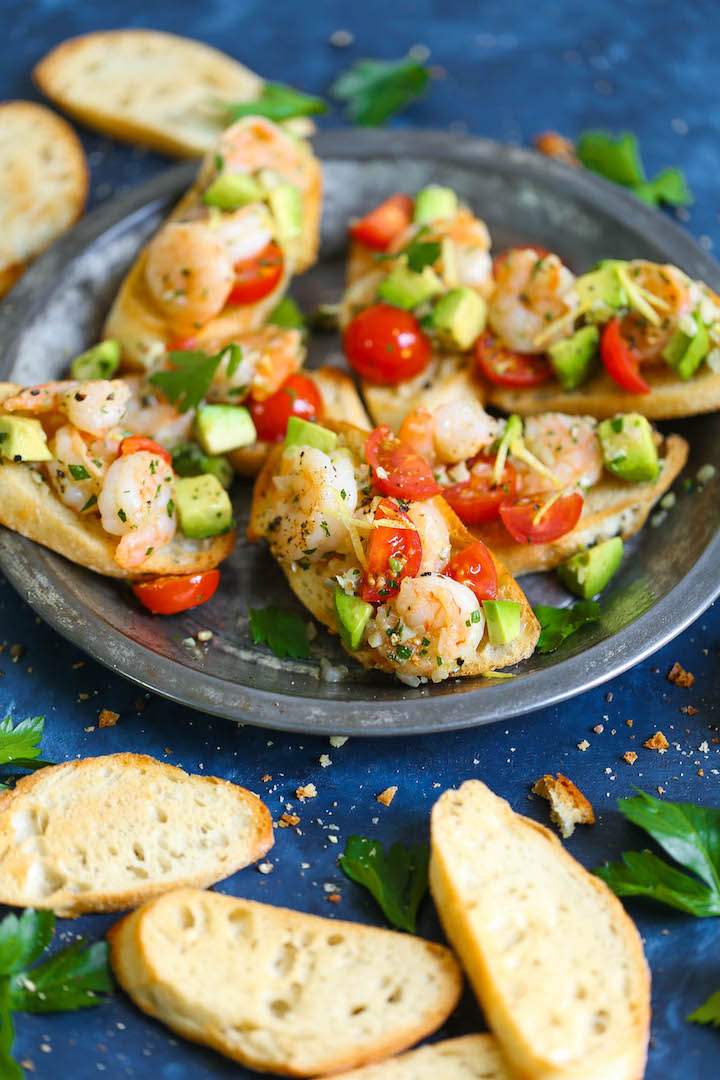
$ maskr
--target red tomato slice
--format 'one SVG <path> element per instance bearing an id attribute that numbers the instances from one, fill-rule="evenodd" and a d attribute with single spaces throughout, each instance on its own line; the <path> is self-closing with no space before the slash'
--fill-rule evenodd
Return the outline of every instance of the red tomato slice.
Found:
<path id="1" fill-rule="evenodd" d="M 600 345 L 600 353 L 603 365 L 610 376 L 620 387 L 632 393 L 639 394 L 645 394 L 650 392 L 651 388 L 639 373 L 639 364 L 630 346 L 621 335 L 619 318 L 615 317 L 605 327 L 602 334 Z"/>
<path id="2" fill-rule="evenodd" d="M 217 568 L 203 572 L 179 576 L 164 576 L 148 581 L 138 582 L 132 586 L 134 594 L 143 605 L 154 614 L 167 615 L 174 614 L 199 605 L 207 601 L 215 594 L 221 574 Z"/>
<path id="3" fill-rule="evenodd" d="M 429 340 L 421 329 L 418 321 L 411 312 L 383 303 L 377 303 L 360 312 L 351 322 L 345 332 L 343 341 L 344 349 L 350 365 L 357 374 L 373 382 L 393 385 L 411 378 L 425 370 L 431 358 L 431 350 Z"/>
<path id="4" fill-rule="evenodd" d="M 282 250 L 275 241 L 270 241 L 264 249 L 255 255 L 239 262 L 235 266 L 235 282 L 227 301 L 228 304 L 244 305 L 256 302 L 271 294 L 279 283 L 283 274 L 284 258 Z"/>
<path id="5" fill-rule="evenodd" d="M 500 506 L 500 516 L 505 527 L 515 541 L 525 544 L 551 542 L 572 531 L 578 523 L 582 512 L 584 500 L 580 493 L 572 493 L 557 499 L 535 525 L 534 519 L 542 504 L 537 499 Z"/>
<path id="6" fill-rule="evenodd" d="M 198 339 L 195 337 L 188 337 L 183 339 L 176 339 L 166 344 L 166 352 L 192 350 L 196 349 Z"/>
<path id="7" fill-rule="evenodd" d="M 150 438 L 142 436 L 130 436 L 123 439 L 120 444 L 120 455 L 124 456 L 143 451 L 158 455 L 160 457 L 170 465 L 172 465 L 172 458 L 170 453 L 163 447 Z"/>
<path id="8" fill-rule="evenodd" d="M 539 354 L 520 354 L 505 347 L 490 331 L 486 331 L 478 339 L 475 345 L 476 364 L 480 374 L 495 385 L 512 388 L 528 388 L 540 385 L 552 376 L 552 369 L 546 358 Z"/>
<path id="9" fill-rule="evenodd" d="M 536 253 L 538 259 L 543 258 L 551 253 L 548 249 L 537 245 L 526 245 L 523 247 L 516 246 L 505 249 L 493 258 L 492 268 L 494 277 L 498 277 L 498 272 L 504 264 L 511 252 L 522 250 L 530 250 Z"/>
<path id="10" fill-rule="evenodd" d="M 516 493 L 516 471 L 510 463 L 506 463 L 500 483 L 495 485 L 493 479 L 494 458 L 482 458 L 474 464 L 468 463 L 471 470 L 470 478 L 466 481 L 442 488 L 442 495 L 461 520 L 467 525 L 479 525 L 499 518 L 500 506 L 504 503 L 514 501 Z"/>
<path id="11" fill-rule="evenodd" d="M 482 541 L 478 540 L 454 556 L 444 571 L 446 575 L 469 587 L 475 594 L 479 601 L 496 599 L 498 584 L 497 570 L 492 556 L 489 550 Z"/>
<path id="12" fill-rule="evenodd" d="M 398 593 L 402 578 L 418 576 L 422 557 L 422 545 L 418 532 L 411 528 L 396 528 L 380 526 L 372 530 L 367 551 L 368 568 L 360 586 L 360 597 L 365 601 L 373 603 L 383 602 L 389 597 Z M 378 505 L 375 514 L 375 520 L 390 519 L 411 525 L 410 517 L 394 502 L 384 498 Z"/>
<path id="13" fill-rule="evenodd" d="M 431 467 L 427 461 L 395 436 L 389 426 L 383 424 L 372 432 L 366 442 L 366 457 L 372 471 L 372 483 L 376 490 L 386 496 L 411 500 L 424 498 L 437 494 L 442 490 L 435 480 Z"/>
<path id="14" fill-rule="evenodd" d="M 307 377 L 299 374 L 292 374 L 284 381 L 279 390 L 263 401 L 250 400 L 249 409 L 260 441 L 273 442 L 281 441 L 285 437 L 289 416 L 295 416 L 308 421 L 321 420 L 323 412 L 323 402 L 320 392 L 314 382 Z"/>
<path id="15" fill-rule="evenodd" d="M 412 220 L 414 204 L 412 199 L 407 194 L 397 193 L 388 198 L 367 214 L 350 225 L 349 231 L 353 240 L 377 251 L 386 251 L 394 239 L 409 226 Z"/>

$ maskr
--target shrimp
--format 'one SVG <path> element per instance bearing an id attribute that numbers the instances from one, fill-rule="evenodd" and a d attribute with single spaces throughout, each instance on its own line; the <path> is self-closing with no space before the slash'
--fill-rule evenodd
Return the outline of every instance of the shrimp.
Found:
<path id="1" fill-rule="evenodd" d="M 274 479 L 278 497 L 276 503 L 277 515 L 270 526 L 271 545 L 279 558 L 293 562 L 317 561 L 328 552 L 338 550 L 349 538 L 347 520 L 354 513 L 358 499 L 358 490 L 352 463 L 348 455 L 340 449 L 327 453 L 309 446 L 287 448 L 282 454 L 279 473 Z"/>
<path id="2" fill-rule="evenodd" d="M 629 282 L 643 291 L 643 297 L 658 316 L 658 324 L 654 325 L 640 311 L 632 310 L 621 320 L 620 331 L 623 339 L 629 343 L 638 362 L 651 362 L 659 359 L 663 349 L 676 329 L 678 320 L 693 309 L 693 292 L 692 283 L 681 270 L 671 265 L 664 265 L 642 260 L 633 260 L 627 264 L 626 272 Z"/>
<path id="3" fill-rule="evenodd" d="M 241 119 L 224 131 L 217 147 L 217 160 L 222 160 L 222 172 L 252 174 L 266 169 L 281 175 L 283 180 L 302 189 L 307 188 L 309 173 L 309 159 L 303 145 L 275 124 L 264 118 L 255 116 Z"/>
<path id="4" fill-rule="evenodd" d="M 235 265 L 257 254 L 265 248 L 275 233 L 269 209 L 261 204 L 252 204 L 233 211 L 212 213 L 208 208 L 196 209 L 186 220 L 170 221 L 160 229 L 148 246 L 145 264 L 145 281 L 156 303 L 163 311 L 179 335 L 199 329 L 222 310 L 229 298 L 235 279 Z"/>
<path id="5" fill-rule="evenodd" d="M 2 408 L 9 412 L 20 411 L 34 413 L 60 413 L 65 415 L 73 426 L 79 430 L 100 437 L 104 436 L 119 424 L 125 413 L 131 391 L 123 380 L 102 380 L 74 381 L 68 380 L 42 384 L 25 390 L 4 402 Z"/>
<path id="6" fill-rule="evenodd" d="M 551 470 L 557 479 L 557 488 L 578 488 L 584 491 L 597 483 L 603 472 L 603 457 L 596 431 L 598 422 L 592 417 L 566 415 L 559 413 L 545 413 L 526 418 L 524 425 L 524 441 L 529 451 Z M 549 490 L 548 478 L 529 468 L 524 463 L 514 462 L 518 475 L 518 489 L 526 496 Z"/>
<path id="7" fill-rule="evenodd" d="M 301 367 L 304 357 L 301 332 L 296 329 L 286 329 L 268 325 L 255 332 L 239 335 L 237 342 L 241 349 L 241 361 L 231 377 L 227 373 L 229 356 L 220 361 L 208 393 L 208 400 L 214 402 L 227 402 L 238 404 L 248 395 L 259 401 L 265 400 L 279 389 L 288 377 Z"/>
<path id="8" fill-rule="evenodd" d="M 49 480 L 62 502 L 79 513 L 95 513 L 104 478 L 110 464 L 116 458 L 119 442 L 115 439 L 86 441 L 77 429 L 69 425 L 64 425 L 57 430 L 48 443 L 54 459 L 46 463 L 44 467 Z"/>
<path id="9" fill-rule="evenodd" d="M 173 501 L 174 475 L 172 468 L 160 457 L 147 451 L 138 452 L 117 458 L 108 468 L 98 499 L 98 506 L 102 525 L 106 532 L 121 537 L 115 553 L 115 561 L 124 569 L 134 569 L 142 565 L 153 551 L 166 545 L 174 536 L 176 529 L 176 515 Z"/>
<path id="10" fill-rule="evenodd" d="M 436 408 L 432 413 L 423 408 L 412 410 L 399 429 L 399 438 L 432 464 L 452 464 L 471 458 L 494 442 L 501 430 L 500 422 L 488 414 L 476 400 L 470 398 L 447 403 Z"/>
<path id="11" fill-rule="evenodd" d="M 539 258 L 534 249 L 514 249 L 509 252 L 497 272 L 496 286 L 489 301 L 488 321 L 491 328 L 508 348 L 521 353 L 533 353 L 539 351 L 535 339 L 548 323 L 573 310 L 578 302 L 573 289 L 574 275 L 563 265 L 558 256 L 552 254 Z M 545 344 L 563 336 L 564 331 L 558 330 L 557 334 L 550 337 Z"/>
<path id="12" fill-rule="evenodd" d="M 425 576 L 403 579 L 397 595 L 378 608 L 368 636 L 368 642 L 393 664 L 396 674 L 411 678 L 424 677 L 436 682 L 459 673 L 462 666 L 474 658 L 483 636 L 485 620 L 477 598 L 469 587 L 441 574 L 431 573 Z M 404 646 L 399 654 L 397 646 Z"/>
<path id="13" fill-rule="evenodd" d="M 466 207 L 460 207 L 452 218 L 434 222 L 422 236 L 422 242 L 435 241 L 443 245 L 438 267 L 446 283 L 451 287 L 462 285 L 474 288 L 487 297 L 492 291 L 493 285 L 490 249 L 491 241 L 487 226 Z M 395 239 L 390 250 L 400 252 L 420 231 L 421 227 L 415 224 L 410 226 Z"/>
<path id="14" fill-rule="evenodd" d="M 125 415 L 124 426 L 134 434 L 152 437 L 158 443 L 163 446 L 172 447 L 190 438 L 195 418 L 195 409 L 189 409 L 181 414 L 163 395 L 141 375 L 127 375 L 125 380 L 132 392 Z"/>
<path id="15" fill-rule="evenodd" d="M 416 528 L 422 545 L 422 557 L 419 573 L 438 573 L 447 565 L 451 554 L 451 545 L 448 527 L 440 510 L 430 501 L 413 501 L 408 508 L 408 516 Z"/>

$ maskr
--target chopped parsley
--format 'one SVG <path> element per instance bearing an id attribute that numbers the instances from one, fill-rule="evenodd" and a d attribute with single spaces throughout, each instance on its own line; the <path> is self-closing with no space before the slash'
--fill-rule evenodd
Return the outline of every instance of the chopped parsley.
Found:
<path id="1" fill-rule="evenodd" d="M 76 481 L 90 479 L 90 474 L 84 466 L 70 464 L 68 467 L 72 477 Z"/>
<path id="2" fill-rule="evenodd" d="M 198 406 L 206 396 L 218 367 L 222 360 L 227 357 L 227 376 L 231 377 L 237 369 L 242 358 L 242 351 L 238 344 L 232 343 L 213 356 L 199 350 L 179 350 L 169 352 L 170 370 L 157 372 L 149 377 L 149 382 L 159 387 L 171 403 L 182 413 Z"/>

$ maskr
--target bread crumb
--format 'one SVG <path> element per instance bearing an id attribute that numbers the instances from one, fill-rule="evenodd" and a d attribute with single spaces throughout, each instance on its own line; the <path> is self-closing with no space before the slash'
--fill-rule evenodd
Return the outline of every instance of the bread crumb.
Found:
<path id="1" fill-rule="evenodd" d="M 688 688 L 692 686 L 695 680 L 693 674 L 684 670 L 677 661 L 672 666 L 667 676 L 668 680 L 681 687 Z"/>
<path id="2" fill-rule="evenodd" d="M 610 702 L 612 702 L 613 698 L 613 694 L 612 692 L 608 692 L 605 696 L 605 701 L 609 703 Z"/>
<path id="3" fill-rule="evenodd" d="M 341 894 L 335 892 L 327 896 L 327 900 L 332 903 L 337 904 L 341 902 Z"/>
<path id="4" fill-rule="evenodd" d="M 690 705 L 681 707 L 681 713 L 692 716 L 698 714 L 698 710 Z"/>
<path id="5" fill-rule="evenodd" d="M 196 637 L 198 641 L 204 643 L 209 642 L 213 637 L 213 633 L 209 630 L 205 629 L 197 632 Z"/>
<path id="6" fill-rule="evenodd" d="M 17 663 L 20 658 L 24 655 L 25 651 L 25 647 L 20 644 L 12 644 L 10 647 L 9 652 L 12 659 L 13 663 Z"/>
<path id="7" fill-rule="evenodd" d="M 327 838 L 330 843 L 337 844 L 338 842 L 338 837 L 334 835 L 330 834 Z"/>
<path id="8" fill-rule="evenodd" d="M 563 135 L 553 131 L 546 131 L 535 136 L 533 142 L 537 150 L 542 154 L 560 161 L 567 165 L 574 167 L 579 166 L 574 143 Z"/>
<path id="9" fill-rule="evenodd" d="M 278 824 L 280 828 L 285 828 L 299 824 L 300 819 L 299 816 L 293 813 L 286 813 L 288 812 L 282 814 Z"/>
<path id="10" fill-rule="evenodd" d="M 119 718 L 119 714 L 107 709 L 102 709 L 99 715 L 99 727 L 102 728 L 115 726 Z"/>
<path id="11" fill-rule="evenodd" d="M 144 698 L 139 698 L 135 700 L 134 705 L 136 711 L 143 711 L 147 706 L 147 702 Z"/>
<path id="12" fill-rule="evenodd" d="M 625 762 L 630 765 L 634 764 L 637 759 L 638 755 L 633 751 L 626 751 L 622 756 Z"/>
<path id="13" fill-rule="evenodd" d="M 77 670 L 83 668 L 85 665 L 85 661 L 80 661 L 73 664 L 72 667 L 73 670 Z"/>
<path id="14" fill-rule="evenodd" d="M 532 787 L 532 791 L 549 801 L 551 819 L 557 826 L 563 838 L 568 838 L 574 831 L 576 824 L 595 824 L 595 817 L 592 805 L 572 781 L 558 772 L 555 777 L 548 774 L 541 777 Z"/>
<path id="15" fill-rule="evenodd" d="M 657 731 L 654 735 L 646 740 L 643 744 L 644 747 L 652 750 L 657 750 L 663 753 L 669 748 L 669 742 L 661 731 Z"/>
<path id="16" fill-rule="evenodd" d="M 85 732 L 89 733 L 94 731 L 96 726 L 92 725 L 94 726 L 89 726 L 84 728 Z"/>
<path id="17" fill-rule="evenodd" d="M 599 734 L 603 733 L 604 729 L 604 725 L 600 724 L 599 724 L 593 727 L 593 729 L 594 733 Z"/>
<path id="18" fill-rule="evenodd" d="M 331 746 L 335 748 L 339 748 L 345 745 L 348 741 L 349 737 L 345 736 L 335 735 L 330 737 L 329 741 Z"/>
<path id="19" fill-rule="evenodd" d="M 658 793 L 661 795 L 665 793 L 665 789 L 661 786 L 658 786 L 657 789 Z"/>
<path id="20" fill-rule="evenodd" d="M 626 726 L 631 727 L 632 729 L 633 724 L 633 720 L 631 719 L 630 719 L 626 721 Z"/>
<path id="21" fill-rule="evenodd" d="M 330 757 L 326 754 L 322 754 L 319 759 L 319 763 L 321 767 L 326 768 L 332 765 L 332 761 Z"/>
<path id="22" fill-rule="evenodd" d="M 698 776 L 703 777 L 704 777 L 704 770 L 701 768 L 699 768 L 698 771 Z"/>
<path id="23" fill-rule="evenodd" d="M 272 782 L 272 776 L 269 774 L 265 774 L 260 778 L 262 783 Z"/>
<path id="24" fill-rule="evenodd" d="M 577 745 L 578 750 L 585 751 L 589 748 L 590 744 L 587 740 L 583 740 L 579 743 Z"/>
<path id="25" fill-rule="evenodd" d="M 259 872 L 265 875 L 269 874 L 273 871 L 274 867 L 272 863 L 266 861 L 258 864 L 257 868 Z"/>
<path id="26" fill-rule="evenodd" d="M 387 788 L 377 796 L 377 801 L 386 806 L 390 806 L 397 792 L 398 788 L 397 786 L 391 786 Z"/>
<path id="27" fill-rule="evenodd" d="M 317 795 L 317 789 L 313 783 L 309 783 L 296 789 L 296 797 L 302 801 L 306 799 L 315 798 Z"/>

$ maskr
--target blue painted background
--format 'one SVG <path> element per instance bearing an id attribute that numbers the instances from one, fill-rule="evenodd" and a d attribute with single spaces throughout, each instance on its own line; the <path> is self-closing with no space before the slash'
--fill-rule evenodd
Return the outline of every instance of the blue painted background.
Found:
<path id="1" fill-rule="evenodd" d="M 380 921 L 370 898 L 340 875 L 335 861 L 349 831 L 408 841 L 427 831 L 429 808 L 440 791 L 474 775 L 483 778 L 519 810 L 546 821 L 546 803 L 528 796 L 531 783 L 542 773 L 560 770 L 571 776 L 596 806 L 598 825 L 578 831 L 567 847 L 590 867 L 644 841 L 615 811 L 615 801 L 636 783 L 653 792 L 662 785 L 668 797 L 718 805 L 718 652 L 720 620 L 712 609 L 679 639 L 641 666 L 610 684 L 562 706 L 478 731 L 392 741 L 353 741 L 334 749 L 326 739 L 289 737 L 234 725 L 139 695 L 137 689 L 102 669 L 42 625 L 0 576 L 0 715 L 47 715 L 46 756 L 55 760 L 122 750 L 143 751 L 191 770 L 223 776 L 264 793 L 276 818 L 291 801 L 299 812 L 301 833 L 279 829 L 268 877 L 249 869 L 220 886 L 226 891 L 334 917 Z M 720 9 L 710 0 L 679 5 L 623 0 L 594 4 L 516 0 L 333 3 L 285 1 L 228 3 L 105 1 L 101 7 L 54 0 L 0 1 L 0 97 L 34 97 L 29 68 L 56 41 L 86 30 L 127 25 L 157 27 L 197 36 L 232 53 L 265 75 L 322 94 L 335 75 L 357 56 L 397 57 L 414 45 L 426 45 L 443 78 L 396 123 L 478 133 L 521 144 L 549 126 L 572 135 L 587 127 L 629 128 L 639 135 L 649 173 L 667 164 L 683 164 L 697 199 L 685 225 L 709 249 L 718 237 L 720 152 Z M 80 1015 L 17 1016 L 17 1057 L 33 1063 L 37 1080 L 108 1076 L 174 1079 L 250 1076 L 229 1061 L 170 1037 L 165 1029 L 138 1014 L 119 993 L 109 1004 Z M 632 902 L 653 971 L 653 1037 L 647 1074 L 650 1080 L 717 1077 L 720 1034 L 689 1025 L 683 1017 L 720 986 L 720 932 L 715 924 Z M 94 203 L 165 167 L 165 159 L 84 133 L 92 171 Z M 98 916 L 58 924 L 63 941 L 81 932 L 98 939 L 112 919 Z M 476 1030 L 482 1021 L 470 999 L 447 1026 L 450 1034 Z M 697 676 L 692 690 L 680 690 L 665 680 L 675 659 Z M 678 746 L 662 757 L 639 746 L 658 727 Z M 341 27 L 354 33 L 354 44 L 340 50 L 329 43 L 330 34 Z M 96 725 L 102 707 L 121 713 L 117 727 L 100 731 Z M 440 934 L 429 903 L 425 905 L 419 930 L 431 937 Z M 312 780 L 319 798 L 298 806 L 294 789 Z M 391 783 L 400 788 L 390 809 L 377 804 L 375 796 Z M 343 896 L 339 906 L 328 904 L 324 885 L 334 883 Z M 632 768 L 620 759 L 631 748 L 640 754 Z M 11 644 L 23 644 L 25 655 L 13 661 Z M 333 764 L 322 769 L 318 758 L 327 752 Z M 680 711 L 688 704 L 699 710 L 693 717 Z M 337 111 L 324 123 L 342 122 Z"/>

